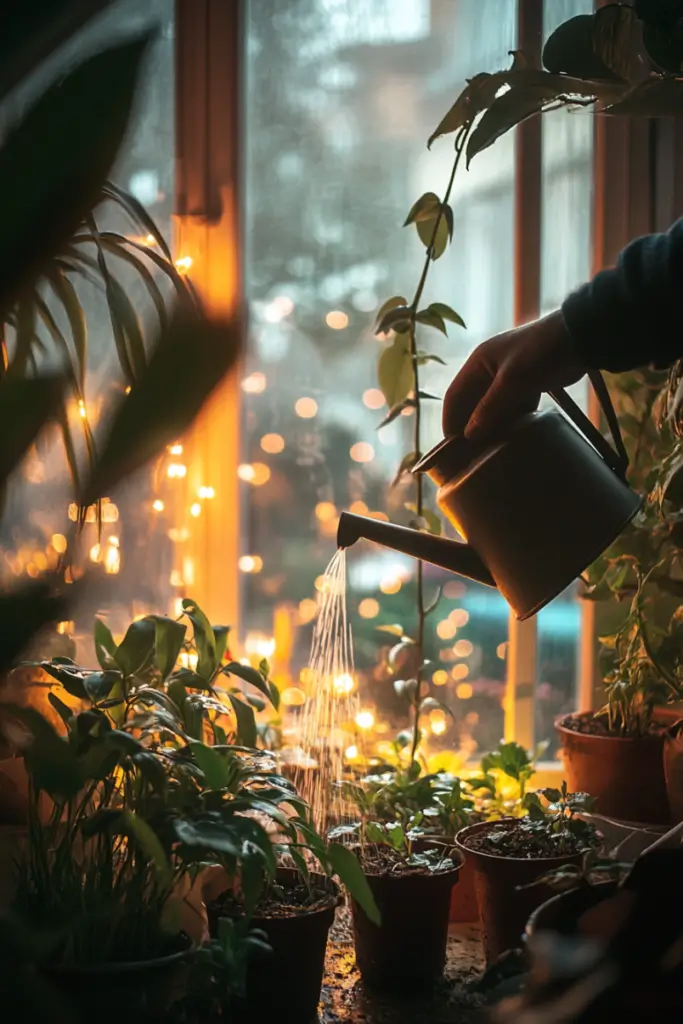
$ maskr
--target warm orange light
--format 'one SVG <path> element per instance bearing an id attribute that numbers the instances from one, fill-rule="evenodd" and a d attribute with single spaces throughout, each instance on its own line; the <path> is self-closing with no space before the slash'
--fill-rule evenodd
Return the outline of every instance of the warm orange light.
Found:
<path id="1" fill-rule="evenodd" d="M 108 523 L 118 522 L 119 517 L 119 512 L 118 508 L 114 503 L 104 499 L 101 509 L 101 517 L 103 522 Z"/>
<path id="2" fill-rule="evenodd" d="M 263 451 L 269 454 L 277 454 L 283 451 L 285 447 L 285 441 L 283 437 L 277 433 L 265 434 L 261 439 L 260 444 Z"/>
<path id="3" fill-rule="evenodd" d="M 58 533 L 52 535 L 51 542 L 53 549 L 60 554 L 65 553 L 67 549 L 67 538 L 63 535 Z"/>
<path id="4" fill-rule="evenodd" d="M 120 570 L 120 555 L 118 538 L 112 537 L 110 539 L 105 552 L 104 560 L 105 572 L 108 574 L 118 574 Z"/>
<path id="5" fill-rule="evenodd" d="M 193 503 L 190 508 L 190 514 L 194 517 L 199 517 L 201 513 L 201 505 L 198 503 Z"/>
<path id="6" fill-rule="evenodd" d="M 237 472 L 240 479 L 246 482 L 252 482 L 255 475 L 254 467 L 250 464 L 241 464 L 238 468 Z"/>
<path id="7" fill-rule="evenodd" d="M 502 660 L 506 660 L 507 654 L 507 649 L 508 645 L 506 641 L 497 646 L 496 651 L 498 658 Z"/>
<path id="8" fill-rule="evenodd" d="M 288 687 L 281 693 L 281 703 L 286 706 L 293 707 L 303 706 L 307 700 L 306 695 L 303 690 L 298 687 Z"/>
<path id="9" fill-rule="evenodd" d="M 382 408 L 385 404 L 385 399 L 383 393 L 378 389 L 373 388 L 366 390 L 363 394 L 363 402 L 367 408 L 374 410 Z"/>
<path id="10" fill-rule="evenodd" d="M 457 681 L 465 679 L 469 674 L 469 669 L 467 665 L 463 663 L 459 663 L 454 666 L 451 671 L 451 675 L 454 680 Z"/>
<path id="11" fill-rule="evenodd" d="M 443 640 L 447 640 L 451 639 L 456 635 L 457 627 L 453 622 L 447 619 L 439 622 L 436 628 L 436 631 L 439 638 Z"/>
<path id="12" fill-rule="evenodd" d="M 344 329 L 348 326 L 349 320 L 348 315 L 341 311 L 336 310 L 334 311 L 330 311 L 326 316 L 326 322 L 329 327 L 336 330 L 340 330 Z"/>
<path id="13" fill-rule="evenodd" d="M 318 405 L 314 398 L 307 397 L 302 397 L 295 402 L 295 411 L 298 416 L 306 419 L 315 417 L 318 411 Z"/>
<path id="14" fill-rule="evenodd" d="M 90 560 L 96 563 L 101 560 L 101 544 L 97 543 L 90 548 L 89 554 Z"/>
<path id="15" fill-rule="evenodd" d="M 241 385 L 243 392 L 250 394 L 257 394 L 261 393 L 266 389 L 267 383 L 265 375 L 260 372 L 255 372 L 250 374 L 242 380 Z"/>
<path id="16" fill-rule="evenodd" d="M 78 408 L 81 418 L 86 419 L 87 417 L 87 412 L 84 400 L 78 400 Z"/>
<path id="17" fill-rule="evenodd" d="M 317 606 L 316 601 L 310 598 L 305 598 L 298 605 L 299 617 L 302 623 L 307 623 L 313 620 L 317 614 Z"/>
<path id="18" fill-rule="evenodd" d="M 169 478 L 182 479 L 187 475 L 187 468 L 184 464 L 178 463 L 172 463 L 168 465 L 167 473 Z"/>
<path id="19" fill-rule="evenodd" d="M 175 266 L 178 271 L 181 275 L 187 273 L 191 269 L 193 265 L 193 261 L 192 257 L 188 256 L 183 256 L 175 261 Z"/>
<path id="20" fill-rule="evenodd" d="M 374 618 L 379 614 L 380 608 L 379 603 L 373 598 L 366 598 L 361 601 L 358 608 L 358 612 L 361 617 L 365 619 L 370 619 Z"/>
<path id="21" fill-rule="evenodd" d="M 351 447 L 350 452 L 351 459 L 359 463 L 367 463 L 373 460 L 375 456 L 375 452 L 373 446 L 366 442 L 358 442 Z"/>
<path id="22" fill-rule="evenodd" d="M 215 496 L 215 488 L 208 486 L 200 486 L 198 489 L 198 496 L 202 499 L 207 500 L 212 500 Z"/>
<path id="23" fill-rule="evenodd" d="M 440 669 L 435 671 L 432 677 L 432 681 L 434 685 L 441 686 L 446 684 L 448 680 L 448 673 L 444 670 Z"/>
<path id="24" fill-rule="evenodd" d="M 244 555 L 239 558 L 238 563 L 239 570 L 245 573 L 259 573 L 263 567 L 263 561 L 260 556 L 254 555 Z"/>
<path id="25" fill-rule="evenodd" d="M 352 503 L 350 507 L 351 512 L 357 515 L 367 515 L 369 510 L 365 502 L 358 500 Z"/>
<path id="26" fill-rule="evenodd" d="M 267 483 L 271 477 L 271 469 L 265 464 L 258 462 L 253 464 L 253 469 L 254 473 L 251 482 L 254 486 L 261 486 Z"/>
<path id="27" fill-rule="evenodd" d="M 467 624 L 470 618 L 470 614 L 465 609 L 457 608 L 450 612 L 449 619 L 456 627 L 461 627 Z"/>
<path id="28" fill-rule="evenodd" d="M 183 445 L 179 443 L 175 443 L 169 447 L 169 453 L 174 456 L 178 456 L 183 454 Z"/>
<path id="29" fill-rule="evenodd" d="M 456 689 L 456 694 L 459 699 L 466 700 L 471 698 L 473 694 L 473 688 L 471 684 L 467 683 L 460 683 Z"/>
<path id="30" fill-rule="evenodd" d="M 359 755 L 358 749 L 356 745 L 351 745 L 345 749 L 345 757 L 347 761 L 352 761 L 357 759 Z"/>
<path id="31" fill-rule="evenodd" d="M 388 595 L 391 595 L 399 593 L 402 587 L 402 580 L 396 577 L 392 577 L 381 581 L 380 586 L 381 592 Z"/>
<path id="32" fill-rule="evenodd" d="M 453 649 L 456 656 L 465 658 L 470 656 L 474 651 L 473 644 L 468 640 L 463 639 L 456 642 Z"/>
<path id="33" fill-rule="evenodd" d="M 317 519 L 323 523 L 333 521 L 337 516 L 337 510 L 335 505 L 331 502 L 319 502 L 315 508 L 315 514 Z"/>
<path id="34" fill-rule="evenodd" d="M 359 728 L 365 730 L 371 729 L 375 722 L 375 717 L 371 710 L 361 710 L 356 716 L 355 722 Z"/>
<path id="35" fill-rule="evenodd" d="M 349 694 L 355 689 L 355 681 L 350 674 L 344 673 L 334 678 L 333 683 L 334 692 L 339 696 L 344 696 Z"/>
<path id="36" fill-rule="evenodd" d="M 429 717 L 430 727 L 433 734 L 438 735 L 445 733 L 447 726 L 447 721 L 445 712 L 440 709 L 436 709 L 429 713 Z"/>

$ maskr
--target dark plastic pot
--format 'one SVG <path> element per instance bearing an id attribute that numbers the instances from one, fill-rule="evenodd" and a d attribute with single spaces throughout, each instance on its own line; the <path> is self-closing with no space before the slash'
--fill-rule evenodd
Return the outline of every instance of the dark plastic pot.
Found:
<path id="1" fill-rule="evenodd" d="M 328 934 L 339 902 L 339 888 L 331 880 L 320 877 L 315 880 L 327 888 L 336 901 L 330 907 L 310 913 L 277 918 L 257 917 L 253 919 L 253 927 L 266 933 L 272 953 L 259 952 L 252 955 L 247 968 L 246 985 L 246 997 L 230 1005 L 228 1015 L 229 1021 L 262 1022 L 284 1020 L 297 1024 L 304 1024 L 317 1019 L 317 1010 L 320 999 Z M 207 909 L 210 934 L 215 937 L 221 915 L 214 904 L 208 902 Z M 278 873 L 278 881 L 285 886 L 297 877 L 295 870 L 281 869 Z"/>
<path id="2" fill-rule="evenodd" d="M 97 1019 L 105 1021 L 137 1020 L 144 1021 L 166 1020 L 169 1008 L 184 995 L 187 975 L 187 964 L 191 951 L 191 941 L 185 936 L 182 941 L 183 948 L 167 956 L 148 961 L 116 963 L 88 966 L 61 966 L 43 967 L 42 972 L 48 981 L 84 1019 L 96 1012 Z"/>
<path id="3" fill-rule="evenodd" d="M 466 860 L 461 868 L 457 883 L 452 890 L 451 897 L 449 919 L 451 923 L 474 923 L 479 921 L 479 912 L 477 900 L 475 871 L 472 863 Z"/>
<path id="4" fill-rule="evenodd" d="M 406 993 L 419 992 L 429 988 L 443 973 L 446 957 L 451 891 L 457 882 L 461 865 L 457 864 L 453 869 L 443 872 L 405 875 L 365 874 L 381 914 L 381 923 L 379 927 L 370 921 L 355 900 L 351 900 L 357 965 L 366 984 L 379 990 Z M 457 851 L 453 851 L 454 858 L 458 857 Z"/>
<path id="5" fill-rule="evenodd" d="M 646 824 L 667 824 L 671 821 L 665 781 L 663 760 L 664 734 L 656 734 L 640 738 L 601 736 L 581 733 L 566 727 L 565 722 L 575 716 L 565 716 L 555 722 L 562 747 L 562 758 L 569 790 L 573 792 L 587 792 L 596 798 L 598 812 L 604 816 L 623 821 Z"/>
<path id="6" fill-rule="evenodd" d="M 683 730 L 677 726 L 666 735 L 664 743 L 664 771 L 672 824 L 677 824 L 683 820 Z"/>
<path id="7" fill-rule="evenodd" d="M 548 858 L 519 858 L 499 856 L 472 849 L 467 844 L 473 836 L 500 826 L 515 827 L 520 819 L 510 819 L 480 823 L 464 828 L 456 837 L 456 841 L 474 872 L 486 964 L 494 963 L 505 951 L 520 947 L 525 927 L 532 912 L 550 896 L 551 890 L 544 885 L 518 890 L 518 886 L 528 885 L 553 868 L 570 863 L 580 864 L 582 858 L 580 854 Z"/>

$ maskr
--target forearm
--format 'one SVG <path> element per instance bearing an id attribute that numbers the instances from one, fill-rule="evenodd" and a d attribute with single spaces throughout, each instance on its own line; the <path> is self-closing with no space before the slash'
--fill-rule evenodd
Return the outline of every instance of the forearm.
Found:
<path id="1" fill-rule="evenodd" d="M 621 253 L 616 267 L 599 273 L 591 282 L 574 292 L 563 304 L 562 311 L 567 328 L 580 358 L 590 368 L 620 372 L 651 364 L 666 366 L 683 356 L 683 220 L 679 220 L 667 233 L 644 237 L 632 243 Z"/>

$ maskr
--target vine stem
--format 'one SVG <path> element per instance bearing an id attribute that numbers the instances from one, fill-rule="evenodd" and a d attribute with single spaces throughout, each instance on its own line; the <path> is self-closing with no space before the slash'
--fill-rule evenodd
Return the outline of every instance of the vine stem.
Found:
<path id="1" fill-rule="evenodd" d="M 435 222 L 422 271 L 410 308 L 410 351 L 413 369 L 415 412 L 414 422 L 413 449 L 415 453 L 421 454 L 421 439 L 422 409 L 419 382 L 419 360 L 416 333 L 418 307 L 426 284 L 438 231 L 444 216 L 444 208 L 448 204 L 471 125 L 467 123 L 458 133 L 455 143 L 455 156 L 446 191 Z M 417 626 L 416 651 L 417 662 L 415 691 L 413 701 L 413 729 L 410 758 L 411 766 L 415 760 L 421 737 L 420 722 L 420 710 L 422 699 L 425 627 L 426 623 L 424 585 L 423 562 L 418 560 L 416 578 Z M 424 505 L 423 474 L 418 474 L 415 479 L 416 497 L 416 516 L 422 518 Z"/>

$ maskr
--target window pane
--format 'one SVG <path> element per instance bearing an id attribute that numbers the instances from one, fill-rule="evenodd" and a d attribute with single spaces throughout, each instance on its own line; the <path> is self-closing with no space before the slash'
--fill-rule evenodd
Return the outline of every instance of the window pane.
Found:
<path id="1" fill-rule="evenodd" d="M 128 136 L 111 179 L 143 202 L 166 238 L 170 240 L 174 157 L 173 124 L 173 0 L 121 0 L 90 24 L 30 80 L 21 86 L 1 109 L 3 126 L 11 122 L 46 86 L 73 63 L 152 23 L 161 29 L 149 57 Z M 101 538 L 94 521 L 84 527 L 84 562 L 94 574 L 113 581 L 110 625 L 118 633 L 136 613 L 165 611 L 171 604 L 172 543 L 152 508 L 155 472 L 153 467 L 120 490 L 104 510 Z M 3 583 L 17 576 L 33 575 L 55 565 L 64 544 L 64 536 L 73 525 L 68 516 L 71 491 L 60 437 L 43 437 L 14 480 L 0 525 L 1 573 Z M 88 326 L 88 368 L 83 409 L 74 411 L 87 418 L 95 432 L 125 385 L 116 354 L 109 313 L 101 290 L 77 274 L 71 274 Z M 110 269 L 117 276 L 143 322 L 152 320 L 155 310 L 141 282 L 116 260 Z M 109 208 L 99 207 L 96 214 L 99 228 L 132 234 L 129 221 Z M 81 611 L 76 625 L 77 639 L 89 640 L 93 616 L 103 599 L 99 592 Z M 47 305 L 55 311 L 54 296 L 45 289 Z M 75 429 L 76 443 L 82 445 L 82 434 Z M 91 651 L 82 655 L 90 661 Z"/>
<path id="2" fill-rule="evenodd" d="M 515 3 L 483 0 L 274 0 L 249 4 L 247 109 L 248 291 L 252 314 L 251 359 L 243 383 L 245 398 L 244 464 L 246 524 L 243 538 L 247 640 L 252 646 L 276 636 L 276 657 L 282 680 L 296 686 L 307 658 L 315 606 L 313 585 L 334 552 L 337 514 L 343 509 L 378 511 L 403 524 L 410 520 L 411 484 L 391 490 L 389 484 L 403 455 L 412 449 L 413 417 L 405 415 L 378 432 L 384 410 L 375 372 L 381 344 L 372 336 L 373 315 L 382 301 L 393 294 L 413 294 L 425 254 L 413 230 L 400 227 L 412 203 L 426 190 L 444 194 L 453 156 L 452 136 L 426 148 L 426 140 L 472 74 L 507 66 L 515 41 Z M 468 331 L 453 327 L 448 340 L 423 339 L 447 364 L 424 367 L 423 389 L 441 396 L 456 369 L 480 340 L 512 323 L 513 137 L 507 135 L 460 174 L 454 197 L 454 247 L 432 268 L 425 300 L 450 302 L 466 320 Z M 502 736 L 507 608 L 497 593 L 426 568 L 428 598 L 446 583 L 444 602 L 428 622 L 428 656 L 432 661 L 433 694 L 452 706 L 456 723 L 430 736 L 430 749 L 489 747 Z M 374 749 L 406 725 L 405 707 L 395 695 L 384 664 L 378 624 L 399 623 L 411 634 L 415 627 L 414 562 L 382 548 L 359 544 L 349 551 L 349 595 L 362 702 L 375 711 Z M 440 405 L 426 402 L 423 449 L 440 438 Z"/>
<path id="3" fill-rule="evenodd" d="M 590 277 L 591 260 L 593 113 L 580 108 L 574 111 L 559 110 L 543 116 L 543 172 L 542 310 L 547 313 L 558 307 L 569 292 Z M 578 658 L 581 621 L 581 605 L 576 595 L 576 585 L 538 615 L 538 681 L 535 724 L 537 741 L 551 741 L 550 755 L 557 749 L 553 724 L 554 718 L 560 713 L 574 709 L 576 705 Z M 573 16 L 592 12 L 593 0 L 544 0 L 544 28 L 546 37 L 561 23 Z M 587 393 L 585 382 L 570 389 L 574 398 L 585 410 Z"/>

